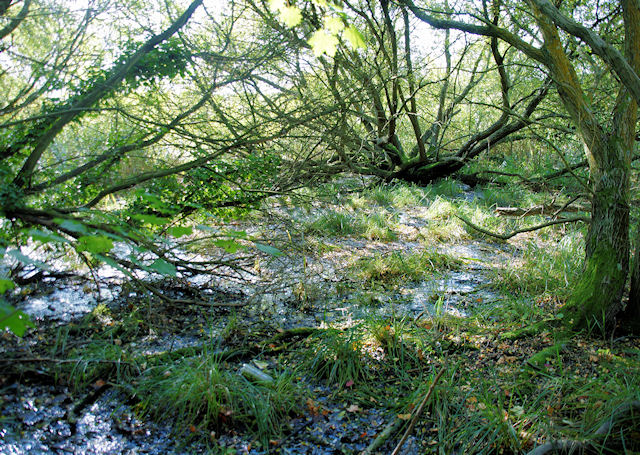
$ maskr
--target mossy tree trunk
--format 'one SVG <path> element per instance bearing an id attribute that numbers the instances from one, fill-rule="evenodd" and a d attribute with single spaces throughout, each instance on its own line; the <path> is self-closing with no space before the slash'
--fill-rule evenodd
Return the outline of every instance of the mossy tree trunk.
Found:
<path id="1" fill-rule="evenodd" d="M 567 304 L 567 320 L 572 327 L 578 329 L 598 326 L 605 330 L 611 329 L 615 323 L 616 316 L 622 308 L 622 298 L 629 270 L 629 161 L 630 149 L 622 146 L 616 137 L 610 137 L 605 152 L 600 154 L 607 158 L 607 164 L 603 172 L 591 172 L 593 183 L 592 210 L 592 220 L 587 233 L 584 272 Z"/>
<path id="2" fill-rule="evenodd" d="M 581 329 L 598 323 L 605 331 L 615 326 L 617 316 L 622 309 L 622 298 L 629 272 L 629 181 L 631 157 L 635 139 L 635 127 L 637 123 L 637 104 L 626 87 L 621 84 L 614 108 L 611 124 L 606 126 L 597 118 L 583 90 L 575 70 L 566 53 L 556 25 L 549 15 L 538 8 L 536 1 L 529 1 L 544 39 L 545 60 L 556 85 L 561 99 L 577 128 L 583 141 L 586 156 L 589 163 L 592 188 L 592 217 L 586 241 L 584 272 L 567 304 L 567 320 L 572 329 Z M 640 69 L 638 24 L 634 22 L 637 17 L 637 5 L 633 2 L 623 1 L 625 29 L 625 52 L 627 59 Z"/>

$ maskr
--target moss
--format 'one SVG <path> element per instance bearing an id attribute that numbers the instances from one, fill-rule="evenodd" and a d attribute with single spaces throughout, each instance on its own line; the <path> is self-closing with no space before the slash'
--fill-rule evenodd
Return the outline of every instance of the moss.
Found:
<path id="1" fill-rule="evenodd" d="M 566 342 L 559 342 L 540 351 L 532 356 L 525 362 L 523 371 L 521 373 L 521 377 L 525 378 L 530 376 L 531 373 L 535 373 L 545 371 L 548 363 L 552 360 L 561 357 L 562 352 L 565 348 Z"/>
<path id="2" fill-rule="evenodd" d="M 593 323 L 609 325 L 609 315 L 615 314 L 613 310 L 616 305 L 620 305 L 621 294 L 626 280 L 626 270 L 619 263 L 616 250 L 609 245 L 599 245 L 590 257 L 586 260 L 584 273 L 578 282 L 566 306 L 567 322 L 572 330 L 579 330 L 587 328 Z"/>

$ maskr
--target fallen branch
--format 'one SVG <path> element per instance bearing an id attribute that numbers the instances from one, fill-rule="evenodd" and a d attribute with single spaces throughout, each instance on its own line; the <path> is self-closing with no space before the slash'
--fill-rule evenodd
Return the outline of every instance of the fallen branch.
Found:
<path id="1" fill-rule="evenodd" d="M 404 421 L 396 416 L 374 440 L 367 448 L 360 453 L 360 455 L 370 455 L 374 453 L 380 446 L 382 446 L 389 437 L 397 431 L 404 422 Z"/>
<path id="2" fill-rule="evenodd" d="M 497 215 L 508 216 L 514 216 L 523 217 L 537 215 L 543 215 L 556 216 L 560 213 L 567 212 L 590 212 L 590 208 L 583 206 L 561 206 L 553 204 L 548 205 L 539 205 L 528 208 L 510 207 L 497 207 L 494 211 Z"/>
<path id="3" fill-rule="evenodd" d="M 227 302 L 221 303 L 207 302 L 195 299 L 177 299 L 166 296 L 161 290 L 150 284 L 142 281 L 138 281 L 138 284 L 162 300 L 169 304 L 176 305 L 192 305 L 210 308 L 219 307 L 242 307 L 247 304 L 243 302 Z"/>
<path id="4" fill-rule="evenodd" d="M 438 374 L 434 379 L 427 393 L 424 398 L 415 412 L 414 412 L 408 427 L 401 439 L 392 453 L 392 455 L 397 455 L 405 442 L 413 430 L 417 421 L 421 415 L 424 408 L 426 404 L 431 396 L 436 385 L 441 377 L 445 371 L 445 367 L 443 367 Z"/>
<path id="5" fill-rule="evenodd" d="M 378 435 L 360 455 L 371 455 L 378 449 L 402 426 L 405 421 L 396 416 Z M 413 415 L 411 421 L 400 442 L 392 454 L 396 454 L 408 437 L 416 423 L 431 395 L 436 384 L 446 369 L 443 367 L 433 381 L 427 393 Z"/>
<path id="6" fill-rule="evenodd" d="M 553 225 L 577 222 L 581 221 L 587 223 L 591 222 L 589 218 L 580 216 L 569 218 L 565 218 L 553 220 L 534 226 L 529 227 L 516 230 L 506 234 L 499 234 L 495 233 L 476 225 L 466 218 L 460 215 L 456 215 L 456 217 L 472 228 L 486 235 L 503 240 L 507 240 L 519 234 L 538 230 Z"/>

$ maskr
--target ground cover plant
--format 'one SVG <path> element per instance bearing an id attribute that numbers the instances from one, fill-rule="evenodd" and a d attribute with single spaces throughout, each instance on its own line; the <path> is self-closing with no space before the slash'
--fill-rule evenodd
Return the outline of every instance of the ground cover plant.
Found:
<path id="1" fill-rule="evenodd" d="M 396 184 L 326 202 L 332 210 L 319 209 L 320 220 L 328 214 L 350 213 L 354 199 L 360 201 L 359 220 L 382 205 L 397 218 L 397 237 L 385 241 L 341 230 L 309 229 L 310 224 L 282 224 L 289 227 L 273 234 L 292 238 L 279 244 L 284 255 L 276 258 L 265 252 L 261 273 L 273 283 L 279 261 L 304 259 L 304 281 L 316 294 L 300 307 L 293 275 L 280 276 L 280 286 L 292 288 L 279 296 L 281 308 L 263 301 L 260 316 L 241 305 L 237 308 L 184 306 L 154 297 L 124 297 L 118 306 L 101 304 L 80 321 L 58 327 L 39 320 L 41 341 L 31 353 L 15 343 L 13 378 L 37 369 L 54 384 L 67 384 L 72 395 L 80 397 L 89 389 L 88 403 L 98 402 L 107 389 L 128 397 L 138 427 L 146 420 L 167 424 L 186 447 L 206 446 L 215 451 L 253 450 L 278 452 L 294 446 L 301 450 L 391 451 L 415 417 L 406 448 L 411 453 L 523 453 L 562 439 L 596 452 L 617 453 L 638 447 L 635 412 L 638 395 L 638 343 L 633 337 L 611 338 L 605 327 L 594 325 L 590 331 L 576 336 L 562 331 L 563 308 L 572 282 L 577 279 L 583 232 L 579 226 L 549 227 L 510 242 L 472 233 L 473 228 L 461 221 L 462 236 L 441 238 L 424 234 L 432 223 L 456 223 L 457 215 L 477 213 L 476 224 L 495 216 L 495 196 L 468 198 L 469 192 L 455 196 L 437 186 L 423 188 L 414 206 L 389 195 L 415 194 L 417 188 Z M 495 220 L 482 226 L 503 231 L 541 221 L 537 219 Z M 64 420 L 74 426 L 88 405 L 76 398 Z M 271 223 L 269 204 L 247 218 L 246 223 Z M 277 315 L 284 311 L 301 315 L 292 326 L 283 326 Z M 470 271 L 482 278 L 476 282 L 455 281 L 455 276 Z M 340 271 L 338 281 L 322 273 L 329 262 Z M 415 412 L 433 384 L 432 396 L 418 417 Z M 321 250 L 301 246 L 301 241 L 314 246 L 319 241 L 329 246 Z M 515 202 L 508 187 L 500 202 Z M 425 290 L 419 287 L 432 281 L 440 284 Z M 161 343 L 168 336 L 176 346 Z M 227 295 L 233 302 L 246 297 Z"/>
<path id="2" fill-rule="evenodd" d="M 240 453 L 463 454 L 639 453 L 640 273 L 637 146 L 640 93 L 640 7 L 637 1 L 587 2 L 512 1 L 460 2 L 413 0 L 172 0 L 132 1 L 0 0 L 0 201 L 0 453 Z"/>

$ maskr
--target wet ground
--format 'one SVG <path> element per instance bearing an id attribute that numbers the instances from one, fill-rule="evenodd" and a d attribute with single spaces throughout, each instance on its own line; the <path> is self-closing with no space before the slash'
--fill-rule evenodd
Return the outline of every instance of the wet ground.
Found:
<path id="1" fill-rule="evenodd" d="M 156 317 L 157 324 L 127 343 L 143 354 L 169 351 L 202 343 L 203 336 L 214 339 L 224 331 L 231 316 L 244 325 L 282 330 L 295 327 L 348 326 L 369 317 L 426 318 L 442 312 L 464 317 L 477 306 L 498 303 L 502 297 L 488 286 L 487 272 L 497 264 L 509 262 L 518 252 L 509 246 L 475 241 L 432 247 L 461 259 L 463 265 L 457 270 L 435 274 L 429 279 L 388 290 L 373 290 L 366 293 L 367 301 L 353 302 L 358 290 L 345 285 L 345 258 L 353 254 L 366 255 L 396 251 L 413 251 L 426 247 L 413 239 L 400 238 L 393 242 L 379 242 L 352 238 L 331 240 L 332 247 L 327 254 L 306 254 L 262 258 L 259 271 L 247 281 L 218 279 L 202 292 L 213 301 L 247 305 L 236 308 L 188 308 L 174 313 L 161 311 Z M 125 394 L 102 383 L 82 395 L 69 390 L 62 377 L 56 383 L 40 378 L 31 371 L 21 378 L 0 376 L 0 454 L 72 453 L 77 454 L 129 454 L 206 453 L 228 447 L 230 453 L 267 453 L 242 434 L 231 431 L 221 435 L 211 435 L 216 444 L 183 442 L 169 423 L 163 425 L 138 419 L 133 403 L 128 402 Z M 12 356 L 27 358 L 35 354 L 40 335 L 91 312 L 100 302 L 116 310 L 137 301 L 142 306 L 150 297 L 139 291 L 124 289 L 123 278 L 105 268 L 99 294 L 91 280 L 51 279 L 16 290 L 13 303 L 31 315 L 39 329 L 19 341 L 5 333 L 0 349 L 5 360 Z M 394 416 L 376 408 L 356 410 L 330 398 L 330 393 L 315 384 L 306 384 L 317 398 L 313 406 L 318 411 L 291 420 L 286 439 L 273 442 L 271 450 L 287 454 L 357 453 L 363 450 Z M 421 207 L 401 213 L 402 226 L 409 229 L 421 227 Z M 420 431 L 428 431 L 422 427 L 404 445 L 403 454 L 421 453 Z M 194 277 L 198 284 L 204 283 L 204 277 Z"/>

